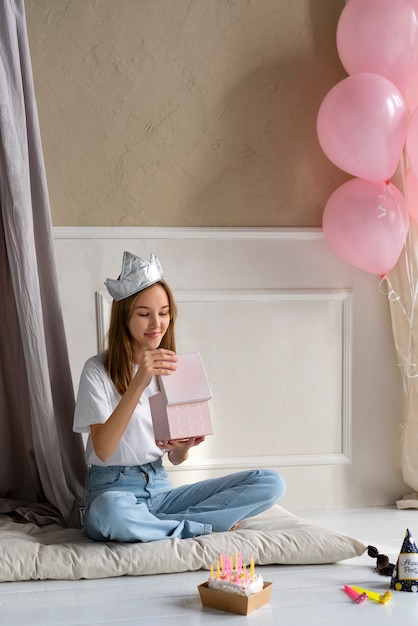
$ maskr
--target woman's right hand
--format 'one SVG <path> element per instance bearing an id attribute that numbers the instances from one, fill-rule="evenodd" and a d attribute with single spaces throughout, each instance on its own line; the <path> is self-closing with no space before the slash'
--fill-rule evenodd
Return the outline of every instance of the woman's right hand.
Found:
<path id="1" fill-rule="evenodd" d="M 147 350 L 145 351 L 136 374 L 134 378 L 144 386 L 144 388 L 149 385 L 153 376 L 162 375 L 169 375 L 176 371 L 177 367 L 178 358 L 174 352 L 170 350 L 161 348 Z"/>

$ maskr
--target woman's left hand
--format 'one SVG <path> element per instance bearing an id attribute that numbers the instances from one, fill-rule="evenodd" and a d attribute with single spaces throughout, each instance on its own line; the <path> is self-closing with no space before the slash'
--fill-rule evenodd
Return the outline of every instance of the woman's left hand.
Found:
<path id="1" fill-rule="evenodd" d="M 188 450 L 192 447 L 201 444 L 205 439 L 204 435 L 199 437 L 195 437 L 178 439 L 168 440 L 162 440 L 156 441 L 157 446 L 161 449 L 169 450 Z"/>
<path id="2" fill-rule="evenodd" d="M 156 441 L 156 444 L 160 449 L 168 451 L 168 455 L 171 463 L 174 465 L 180 464 L 188 458 L 188 453 L 189 449 L 200 444 L 205 440 L 205 436 L 196 437 L 168 440 L 162 440 Z"/>

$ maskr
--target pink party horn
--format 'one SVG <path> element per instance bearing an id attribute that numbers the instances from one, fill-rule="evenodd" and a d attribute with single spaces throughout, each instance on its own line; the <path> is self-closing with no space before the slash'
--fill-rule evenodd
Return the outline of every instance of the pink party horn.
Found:
<path id="1" fill-rule="evenodd" d="M 355 602 L 359 604 L 365 602 L 367 598 L 367 597 L 366 593 L 359 593 L 349 586 L 348 585 L 344 585 L 343 589 L 348 596 Z"/>

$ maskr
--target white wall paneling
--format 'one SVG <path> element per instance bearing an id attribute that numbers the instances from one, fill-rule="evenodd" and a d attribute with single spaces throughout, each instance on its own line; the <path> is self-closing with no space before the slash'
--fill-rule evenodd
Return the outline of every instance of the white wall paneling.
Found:
<path id="1" fill-rule="evenodd" d="M 215 433 L 193 451 L 184 466 L 169 468 L 175 485 L 248 467 L 277 467 L 289 485 L 283 504 L 293 507 L 388 503 L 400 495 L 404 487 L 400 476 L 398 447 L 401 406 L 401 383 L 396 363 L 386 298 L 378 289 L 378 278 L 345 265 L 331 253 L 319 229 L 76 228 L 55 228 L 54 232 L 58 271 L 72 370 L 76 388 L 83 362 L 104 345 L 109 311 L 109 298 L 102 284 L 105 278 L 118 276 L 125 248 L 147 258 L 151 252 L 158 254 L 179 306 L 178 352 L 201 351 L 214 395 L 211 405 Z"/>

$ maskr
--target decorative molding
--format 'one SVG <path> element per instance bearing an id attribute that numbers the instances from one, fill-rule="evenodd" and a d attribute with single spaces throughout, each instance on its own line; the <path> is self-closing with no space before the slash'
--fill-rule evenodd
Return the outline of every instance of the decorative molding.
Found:
<path id="1" fill-rule="evenodd" d="M 242 468 L 278 467 L 295 466 L 341 465 L 351 463 L 351 459 L 344 453 L 338 454 L 332 453 L 328 454 L 324 453 L 322 454 L 303 454 L 250 457 L 235 457 L 213 458 L 198 462 L 186 461 L 180 466 L 165 465 L 165 469 L 172 472 L 185 471 L 218 470 L 229 469 L 238 470 Z"/>
<path id="2" fill-rule="evenodd" d="M 96 308 L 97 343 L 98 353 L 103 352 L 106 348 L 106 338 L 109 321 L 111 304 L 112 300 L 109 294 L 102 292 L 96 292 L 95 296 Z"/>
<path id="3" fill-rule="evenodd" d="M 279 239 L 308 240 L 324 238 L 322 228 L 247 228 L 215 227 L 66 227 L 54 226 L 53 231 L 53 239 L 74 239 L 78 240 L 85 239 L 99 240 L 148 239 Z"/>
<path id="4" fill-rule="evenodd" d="M 257 289 L 217 290 L 205 290 L 201 291 L 195 290 L 191 291 L 179 290 L 175 290 L 175 297 L 177 301 L 192 302 L 226 302 L 231 301 L 242 302 L 249 301 L 268 302 L 282 300 L 292 301 L 299 300 L 330 300 L 345 301 L 352 291 L 350 289 L 332 288 L 296 288 Z"/>
<path id="5" fill-rule="evenodd" d="M 178 302 L 229 302 L 256 301 L 261 302 L 303 300 L 332 300 L 341 302 L 342 328 L 342 361 L 341 365 L 342 387 L 341 410 L 341 451 L 337 453 L 302 454 L 255 457 L 211 458 L 195 463 L 187 462 L 175 467 L 167 466 L 168 471 L 216 470 L 246 468 L 254 468 L 262 466 L 271 467 L 319 465 L 338 465 L 351 463 L 352 445 L 351 412 L 351 362 L 352 358 L 351 317 L 351 289 L 335 289 L 314 288 L 310 289 L 258 289 L 186 291 L 176 291 L 175 297 Z M 106 331 L 110 312 L 111 298 L 107 292 L 96 292 L 98 351 L 105 350 Z"/>
<path id="6" fill-rule="evenodd" d="M 341 453 L 302 454 L 252 457 L 213 458 L 195 463 L 187 461 L 180 466 L 166 466 L 167 471 L 184 471 L 215 470 L 266 467 L 336 465 L 350 464 L 352 460 L 351 396 L 351 362 L 352 358 L 351 323 L 351 289 L 288 289 L 217 291 L 182 291 L 176 292 L 176 300 L 180 302 L 223 301 L 262 301 L 293 300 L 336 300 L 341 302 L 342 310 L 342 388 L 341 411 Z"/>

